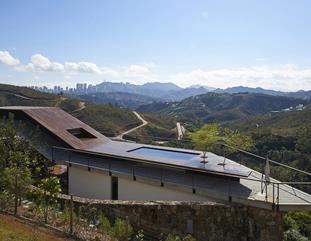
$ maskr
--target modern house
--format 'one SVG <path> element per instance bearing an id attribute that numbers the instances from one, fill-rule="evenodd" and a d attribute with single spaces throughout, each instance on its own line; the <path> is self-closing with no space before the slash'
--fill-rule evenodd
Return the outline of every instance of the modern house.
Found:
<path id="1" fill-rule="evenodd" d="M 208 152 L 205 156 L 198 151 L 132 143 L 113 141 L 59 108 L 49 107 L 1 107 L 0 116 L 7 116 L 13 112 L 16 121 L 21 121 L 25 126 L 22 134 L 28 137 L 33 130 L 37 130 L 36 139 L 38 150 L 45 156 L 60 164 L 68 165 L 68 189 L 70 194 L 83 197 L 99 199 L 142 200 L 202 201 L 230 202 L 284 211 L 289 210 L 311 210 L 311 195 L 294 188 L 285 183 L 272 179 L 268 182 L 263 178 L 263 174 L 230 160 L 223 165 L 224 157 Z"/>

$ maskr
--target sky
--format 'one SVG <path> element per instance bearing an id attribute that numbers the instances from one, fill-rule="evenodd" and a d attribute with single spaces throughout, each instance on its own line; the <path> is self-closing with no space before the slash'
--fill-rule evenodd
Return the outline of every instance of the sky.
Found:
<path id="1" fill-rule="evenodd" d="M 57 85 L 73 87 L 77 82 L 96 84 L 105 81 L 141 84 L 148 82 L 172 82 L 184 88 L 195 84 L 223 88 L 242 85 L 252 87 L 260 87 L 278 90 L 293 91 L 302 89 L 307 90 L 311 89 L 311 0 L 220 0 L 216 1 L 202 0 L 89 0 L 0 0 L 0 83 L 29 86 L 33 85 L 50 87 Z"/>

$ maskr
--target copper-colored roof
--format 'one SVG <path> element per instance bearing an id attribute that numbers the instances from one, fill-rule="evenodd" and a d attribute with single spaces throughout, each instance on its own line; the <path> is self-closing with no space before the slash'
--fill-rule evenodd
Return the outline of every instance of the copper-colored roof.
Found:
<path id="1" fill-rule="evenodd" d="M 20 111 L 24 113 L 33 120 L 40 125 L 58 137 L 70 146 L 75 149 L 83 149 L 95 145 L 107 143 L 111 140 L 95 130 L 71 115 L 67 113 L 61 109 L 56 107 L 37 107 L 12 106 L 8 107 L 1 107 L 0 109 L 10 110 L 15 112 Z M 68 131 L 69 129 L 73 129 L 76 128 L 81 128 L 85 130 L 97 138 L 92 138 L 80 139 L 75 136 Z"/>

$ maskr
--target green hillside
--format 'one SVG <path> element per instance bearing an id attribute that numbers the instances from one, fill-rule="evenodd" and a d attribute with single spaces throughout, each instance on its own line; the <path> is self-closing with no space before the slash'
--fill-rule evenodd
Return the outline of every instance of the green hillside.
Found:
<path id="1" fill-rule="evenodd" d="M 135 126 L 141 123 L 131 111 L 126 109 L 115 107 L 108 105 L 99 105 L 87 102 L 84 102 L 85 108 L 82 108 L 83 104 L 81 100 L 69 98 L 64 96 L 38 92 L 28 88 L 9 85 L 0 84 L 0 106 L 52 106 L 59 107 L 70 113 L 104 134 L 112 136 L 131 126 Z"/>
<path id="2" fill-rule="evenodd" d="M 229 126 L 234 129 L 237 129 L 243 132 L 267 131 L 271 132 L 276 135 L 286 136 L 290 136 L 294 135 L 300 127 L 308 125 L 311 126 L 311 106 L 309 105 L 306 109 L 299 111 L 293 111 L 267 114 L 233 122 Z"/>
<path id="3" fill-rule="evenodd" d="M 280 110 L 291 107 L 295 107 L 300 104 L 307 105 L 311 101 L 281 96 L 273 96 L 253 93 L 225 94 L 208 93 L 206 94 L 190 97 L 179 102 L 163 103 L 156 103 L 140 107 L 139 111 L 159 113 L 175 117 L 183 122 L 187 122 L 191 121 L 196 127 L 198 127 L 206 123 L 217 122 L 223 123 L 238 120 L 252 116 L 261 115 L 274 111 Z"/>

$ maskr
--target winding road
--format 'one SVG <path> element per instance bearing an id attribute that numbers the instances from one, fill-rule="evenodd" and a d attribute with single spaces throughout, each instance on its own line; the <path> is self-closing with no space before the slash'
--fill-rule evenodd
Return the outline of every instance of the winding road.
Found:
<path id="1" fill-rule="evenodd" d="M 132 112 L 136 115 L 136 117 L 142 121 L 142 124 L 138 126 L 128 130 L 113 138 L 115 140 L 126 140 L 122 137 L 124 137 L 124 135 L 126 135 L 138 129 L 143 127 L 149 123 L 144 119 L 143 118 L 142 116 L 135 111 Z"/>

